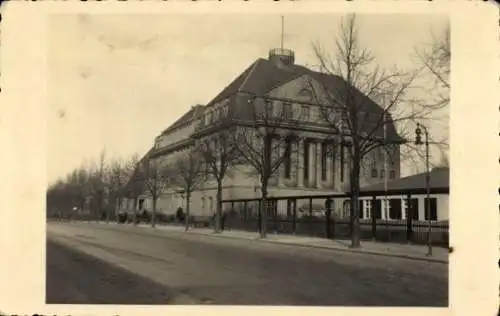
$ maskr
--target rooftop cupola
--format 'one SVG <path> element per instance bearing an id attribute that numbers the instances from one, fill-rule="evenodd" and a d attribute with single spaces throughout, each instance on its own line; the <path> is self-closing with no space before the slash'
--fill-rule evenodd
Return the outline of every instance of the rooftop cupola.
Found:
<path id="1" fill-rule="evenodd" d="M 279 64 L 289 66 L 294 64 L 295 59 L 295 55 L 293 51 L 289 49 L 281 48 L 274 48 L 269 51 L 269 60 L 270 60 Z"/>
<path id="2" fill-rule="evenodd" d="M 284 25 L 284 18 L 285 17 L 281 16 L 281 43 L 280 48 L 274 48 L 269 51 L 269 60 L 274 62 L 277 66 L 284 67 L 293 65 L 295 60 L 295 55 L 293 51 L 289 49 L 284 48 L 284 40 L 285 36 Z"/>

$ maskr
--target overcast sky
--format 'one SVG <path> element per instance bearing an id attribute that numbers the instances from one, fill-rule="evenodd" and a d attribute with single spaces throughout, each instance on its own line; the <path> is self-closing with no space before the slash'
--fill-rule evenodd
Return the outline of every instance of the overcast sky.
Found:
<path id="1" fill-rule="evenodd" d="M 48 180 L 52 182 L 86 161 L 97 158 L 101 149 L 105 148 L 108 156 L 129 156 L 135 153 L 142 155 L 152 145 L 154 137 L 195 104 L 206 104 L 257 58 L 267 58 L 268 49 L 280 46 L 281 20 L 280 15 L 193 15 L 61 15 L 51 17 L 49 27 L 49 78 L 47 87 L 49 91 L 48 132 Z M 388 67 L 395 65 L 405 68 L 412 66 L 411 52 L 414 46 L 428 42 L 431 29 L 438 32 L 449 22 L 443 15 L 379 15 L 358 16 L 358 25 L 362 42 L 371 49 L 380 65 Z M 297 64 L 317 65 L 310 43 L 318 42 L 332 49 L 341 15 L 285 15 L 285 46 L 295 51 Z M 431 131 L 439 138 L 447 132 L 447 121 Z M 407 167 L 402 173 L 412 173 Z"/>

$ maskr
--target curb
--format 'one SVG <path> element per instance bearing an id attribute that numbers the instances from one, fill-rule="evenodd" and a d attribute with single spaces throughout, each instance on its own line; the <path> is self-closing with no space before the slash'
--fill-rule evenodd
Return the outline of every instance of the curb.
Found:
<path id="1" fill-rule="evenodd" d="M 436 258 L 428 257 L 422 257 L 408 254 L 394 253 L 380 252 L 368 250 L 357 250 L 346 248 L 338 248 L 330 247 L 322 245 L 308 244 L 304 244 L 289 242 L 278 241 L 266 239 L 262 239 L 258 237 L 252 238 L 248 238 L 237 236 L 230 236 L 223 234 L 205 233 L 189 230 L 187 233 L 198 235 L 220 238 L 233 239 L 262 242 L 266 243 L 277 244 L 300 247 L 309 248 L 313 248 L 329 250 L 333 251 L 372 255 L 389 257 L 400 258 L 417 261 L 422 261 L 438 263 L 444 264 L 448 264 L 450 260 L 445 260 Z M 186 233 L 186 231 L 177 231 L 173 229 L 163 229 L 159 227 L 154 227 L 157 229 L 168 231 L 176 233 Z M 145 225 L 141 227 L 152 227 Z"/>
<path id="2" fill-rule="evenodd" d="M 313 248 L 324 249 L 333 251 L 354 253 L 361 254 L 367 254 L 380 256 L 400 258 L 418 261 L 423 261 L 447 264 L 449 263 L 448 260 L 444 260 L 442 259 L 421 257 L 412 255 L 393 253 L 389 253 L 366 250 L 355 250 L 340 248 L 335 248 L 321 245 L 307 244 L 302 244 L 290 242 L 285 242 L 258 238 L 253 238 L 251 239 L 243 237 L 235 236 L 229 236 L 222 234 L 215 234 L 195 232 L 189 231 L 189 233 L 206 236 L 232 239 L 248 240 L 268 243 L 309 248 Z"/>

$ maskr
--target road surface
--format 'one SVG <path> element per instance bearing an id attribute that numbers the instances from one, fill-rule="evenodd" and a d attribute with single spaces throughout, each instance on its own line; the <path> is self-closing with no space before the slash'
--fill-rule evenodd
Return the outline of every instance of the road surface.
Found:
<path id="1" fill-rule="evenodd" d="M 47 228 L 47 303 L 169 304 L 275 305 L 364 306 L 423 306 L 448 307 L 448 265 L 446 264 L 354 253 L 338 252 L 332 250 L 263 243 L 255 241 L 220 238 L 130 225 L 74 223 L 48 223 Z"/>

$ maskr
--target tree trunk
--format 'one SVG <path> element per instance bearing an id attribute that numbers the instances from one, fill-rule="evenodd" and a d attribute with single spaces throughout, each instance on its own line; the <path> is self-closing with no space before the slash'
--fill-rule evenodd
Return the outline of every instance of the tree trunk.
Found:
<path id="1" fill-rule="evenodd" d="M 217 193 L 216 200 L 217 204 L 216 208 L 215 225 L 215 233 L 220 233 L 221 231 L 221 219 L 222 209 L 221 211 L 222 206 L 221 202 L 222 198 L 222 185 L 221 181 L 218 181 L 217 186 Z"/>
<path id="2" fill-rule="evenodd" d="M 187 192 L 186 195 L 186 208 L 185 225 L 185 231 L 188 231 L 189 229 L 189 225 L 190 207 L 190 192 Z M 187 189 L 186 191 L 188 191 Z"/>
<path id="3" fill-rule="evenodd" d="M 360 169 L 360 161 L 359 156 L 356 152 L 353 156 L 352 166 L 350 178 L 351 198 L 351 221 L 352 225 L 351 238 L 351 243 L 350 248 L 360 248 L 360 234 L 359 211 L 359 205 L 360 183 L 359 179 Z"/>
<path id="4" fill-rule="evenodd" d="M 152 227 L 154 228 L 156 224 L 156 209 L 157 197 L 154 197 L 152 200 L 153 206 L 152 206 L 151 223 Z"/>
<path id="5" fill-rule="evenodd" d="M 267 188 L 267 183 L 263 183 L 268 181 L 263 181 L 262 185 L 261 186 L 261 192 L 262 202 L 260 206 L 260 210 L 259 211 L 261 215 L 261 221 L 260 226 L 261 224 L 261 231 L 260 229 L 261 234 L 261 238 L 266 238 L 267 234 L 267 193 L 268 195 Z"/>
<path id="6" fill-rule="evenodd" d="M 137 225 L 137 208 L 138 198 L 136 197 L 134 197 L 133 210 L 133 225 Z"/>
<path id="7" fill-rule="evenodd" d="M 110 209 L 109 205 L 108 205 L 105 210 L 106 214 L 106 224 L 109 224 L 110 218 Z"/>

